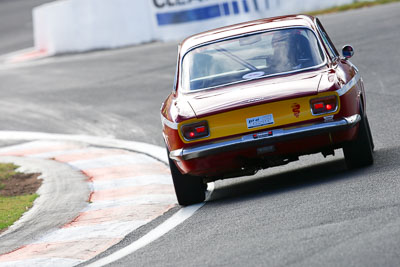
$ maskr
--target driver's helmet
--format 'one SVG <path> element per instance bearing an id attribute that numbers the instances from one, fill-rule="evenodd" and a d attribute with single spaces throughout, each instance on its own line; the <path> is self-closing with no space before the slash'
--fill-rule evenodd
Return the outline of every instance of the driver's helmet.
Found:
<path id="1" fill-rule="evenodd" d="M 287 30 L 279 30 L 281 31 L 277 31 L 273 34 L 272 41 L 272 46 L 275 47 L 283 45 L 288 46 L 291 44 L 291 40 L 293 37 L 294 33 L 291 32 L 293 31 Z"/>
<path id="2" fill-rule="evenodd" d="M 294 46 L 296 32 L 291 30 L 282 30 L 274 32 L 271 42 L 272 42 L 273 52 L 271 63 L 271 66 L 273 66 L 277 72 L 289 71 L 293 70 L 293 66 L 296 65 L 296 50 Z"/>

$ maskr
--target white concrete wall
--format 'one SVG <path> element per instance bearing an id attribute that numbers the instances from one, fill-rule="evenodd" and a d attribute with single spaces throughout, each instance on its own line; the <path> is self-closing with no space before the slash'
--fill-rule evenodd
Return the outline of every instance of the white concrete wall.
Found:
<path id="1" fill-rule="evenodd" d="M 148 0 L 62 0 L 43 5 L 38 7 L 33 10 L 34 33 L 35 46 L 37 50 L 46 50 L 50 54 L 87 51 L 96 49 L 113 48 L 150 41 L 154 39 L 154 35 L 151 31 L 150 11 L 148 7 Z"/>
<path id="2" fill-rule="evenodd" d="M 113 48 L 148 42 L 152 40 L 180 40 L 191 34 L 218 27 L 249 20 L 267 17 L 311 11 L 354 2 L 354 0 L 208 0 L 60 0 L 37 7 L 33 10 L 35 46 L 37 50 L 47 51 L 48 54 L 55 54 Z"/>

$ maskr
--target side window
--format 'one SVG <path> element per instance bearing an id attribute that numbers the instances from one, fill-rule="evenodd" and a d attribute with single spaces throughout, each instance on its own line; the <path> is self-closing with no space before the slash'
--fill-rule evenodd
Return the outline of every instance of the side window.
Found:
<path id="1" fill-rule="evenodd" d="M 328 52 L 331 58 L 334 59 L 340 56 L 336 49 L 334 45 L 326 32 L 324 28 L 320 22 L 319 19 L 316 20 L 318 29 L 319 30 L 325 45 L 328 49 Z"/>

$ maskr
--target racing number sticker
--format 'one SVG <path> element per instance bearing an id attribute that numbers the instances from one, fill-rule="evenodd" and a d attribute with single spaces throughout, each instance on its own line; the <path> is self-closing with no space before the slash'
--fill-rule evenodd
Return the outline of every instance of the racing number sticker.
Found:
<path id="1" fill-rule="evenodd" d="M 265 115 L 246 119 L 248 129 L 264 126 L 274 124 L 274 119 L 272 114 L 269 114 Z"/>

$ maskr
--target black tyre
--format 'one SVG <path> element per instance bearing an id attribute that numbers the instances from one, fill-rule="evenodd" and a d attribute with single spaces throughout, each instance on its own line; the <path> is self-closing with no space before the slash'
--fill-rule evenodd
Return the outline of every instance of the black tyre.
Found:
<path id="1" fill-rule="evenodd" d="M 182 174 L 176 166 L 173 160 L 168 157 L 169 161 L 169 164 L 173 180 L 175 191 L 179 205 L 185 206 L 202 202 L 205 200 L 205 191 L 206 187 L 201 177 L 186 175 Z"/>
<path id="2" fill-rule="evenodd" d="M 373 157 L 373 153 L 374 145 L 371 132 L 370 133 L 370 128 L 367 117 L 366 115 L 361 114 L 362 118 L 359 124 L 359 127 L 357 139 L 353 141 L 349 144 L 344 147 L 343 150 L 347 167 L 350 169 L 354 168 L 358 168 L 367 166 L 372 165 L 374 160 Z"/>
<path id="3" fill-rule="evenodd" d="M 372 148 L 372 150 L 373 152 L 375 147 L 372 135 L 370 128 L 370 127 L 367 116 L 365 116 L 367 127 L 368 125 L 368 130 L 371 144 Z"/>

